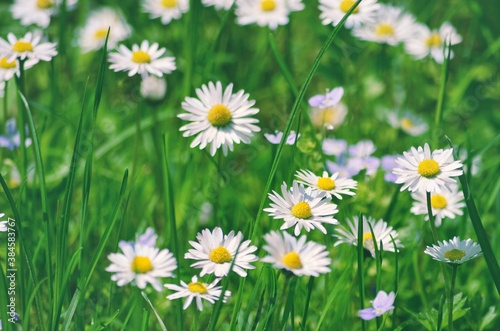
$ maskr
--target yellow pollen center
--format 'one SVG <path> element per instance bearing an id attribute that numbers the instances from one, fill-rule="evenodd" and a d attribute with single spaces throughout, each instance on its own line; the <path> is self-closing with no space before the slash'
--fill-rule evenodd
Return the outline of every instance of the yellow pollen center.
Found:
<path id="1" fill-rule="evenodd" d="M 219 246 L 219 247 L 212 250 L 209 255 L 210 260 L 215 263 L 220 264 L 224 263 L 229 262 L 233 259 L 230 253 L 225 247 L 221 246 Z"/>
<path id="2" fill-rule="evenodd" d="M 16 63 L 15 61 L 9 62 L 7 61 L 7 57 L 4 57 L 0 59 L 0 68 L 7 69 L 12 69 L 16 67 Z"/>
<path id="3" fill-rule="evenodd" d="M 97 39 L 102 39 L 106 37 L 107 33 L 108 30 L 106 29 L 99 29 L 95 31 L 94 36 Z"/>
<path id="4" fill-rule="evenodd" d="M 343 0 L 340 5 L 340 9 L 345 13 L 346 13 L 352 8 L 355 3 L 355 1 L 351 0 Z M 358 13 L 359 11 L 359 6 L 354 9 L 353 13 Z"/>
<path id="5" fill-rule="evenodd" d="M 364 233 L 362 238 L 363 246 L 364 247 L 368 249 L 371 249 L 373 246 L 373 237 L 371 233 L 372 232 L 367 232 L 365 233 Z"/>
<path id="6" fill-rule="evenodd" d="M 436 47 L 441 45 L 442 44 L 442 40 L 439 34 L 437 33 L 433 33 L 426 41 L 427 46 L 432 47 Z"/>
<path id="7" fill-rule="evenodd" d="M 331 190 L 335 188 L 335 181 L 330 178 L 326 177 L 327 178 L 321 177 L 323 178 L 318 178 L 317 185 L 317 187 L 323 190 Z"/>
<path id="8" fill-rule="evenodd" d="M 295 251 L 293 251 L 284 255 L 284 257 L 282 259 L 283 264 L 289 268 L 293 269 L 297 269 L 302 268 L 302 265 L 300 257 Z"/>
<path id="9" fill-rule="evenodd" d="M 13 50 L 16 52 L 22 53 L 23 52 L 31 52 L 33 51 L 33 47 L 31 43 L 29 42 L 18 40 L 20 41 L 16 41 L 16 42 L 13 46 Z"/>
<path id="10" fill-rule="evenodd" d="M 228 108 L 228 107 L 222 104 L 216 104 L 209 110 L 208 115 L 208 119 L 211 124 L 216 127 L 223 127 L 227 125 L 231 122 L 232 117 L 231 112 Z"/>
<path id="11" fill-rule="evenodd" d="M 275 1 L 273 0 L 262 0 L 261 3 L 261 7 L 262 11 L 273 11 L 275 9 L 276 5 Z"/>
<path id="12" fill-rule="evenodd" d="M 39 9 L 45 9 L 49 8 L 53 6 L 52 0 L 37 0 L 36 4 Z"/>
<path id="13" fill-rule="evenodd" d="M 393 36 L 394 34 L 394 29 L 392 25 L 386 23 L 382 23 L 377 26 L 375 31 L 376 35 L 380 37 Z"/>
<path id="14" fill-rule="evenodd" d="M 177 1 L 175 0 L 162 0 L 162 6 L 166 8 L 172 8 L 177 6 Z"/>
<path id="15" fill-rule="evenodd" d="M 311 218 L 312 214 L 310 206 L 307 202 L 302 201 L 294 205 L 291 210 L 292 215 L 297 218 L 302 219 L 306 219 Z"/>
<path id="16" fill-rule="evenodd" d="M 447 201 L 445 197 L 441 195 L 437 194 L 433 194 L 431 198 L 431 206 L 436 209 L 444 209 L 447 205 Z"/>
<path id="17" fill-rule="evenodd" d="M 418 173 L 422 176 L 428 178 L 432 178 L 439 174 L 440 170 L 439 165 L 435 160 L 429 159 L 425 159 L 419 163 L 418 168 Z"/>
<path id="18" fill-rule="evenodd" d="M 463 250 L 454 249 L 447 251 L 446 251 L 443 256 L 453 262 L 461 260 L 466 254 L 465 253 Z"/>
<path id="19" fill-rule="evenodd" d="M 136 256 L 132 262 L 131 265 L 131 269 L 136 273 L 146 273 L 152 270 L 153 270 L 153 266 L 149 257 L 145 256 Z"/>
<path id="20" fill-rule="evenodd" d="M 151 62 L 151 58 L 149 54 L 147 52 L 140 50 L 136 51 L 135 50 L 132 54 L 132 61 L 138 63 L 142 64 Z"/>
<path id="21" fill-rule="evenodd" d="M 413 123 L 410 119 L 406 118 L 403 118 L 401 121 L 401 128 L 405 130 L 408 130 L 412 128 L 413 127 Z"/>
<path id="22" fill-rule="evenodd" d="M 205 284 L 200 282 L 192 283 L 192 282 L 188 284 L 188 290 L 193 293 L 198 293 L 203 294 L 207 293 L 207 288 Z"/>

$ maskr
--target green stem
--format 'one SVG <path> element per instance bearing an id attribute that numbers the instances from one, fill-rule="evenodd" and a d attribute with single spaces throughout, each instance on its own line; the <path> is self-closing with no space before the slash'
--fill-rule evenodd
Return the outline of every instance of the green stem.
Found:
<path id="1" fill-rule="evenodd" d="M 359 287 L 360 309 L 364 309 L 364 258 L 363 235 L 363 215 L 360 215 L 358 219 L 358 226 L 357 251 L 358 269 Z M 365 320 L 361 319 L 361 329 L 364 331 L 366 330 Z"/>
<path id="2" fill-rule="evenodd" d="M 452 265 L 452 274 L 451 285 L 449 293 L 449 299 L 448 320 L 448 329 L 449 331 L 453 331 L 453 310 L 454 290 L 456 281 L 457 271 L 458 265 L 453 264 L 455 265 Z"/>
<path id="3" fill-rule="evenodd" d="M 429 222 L 431 229 L 432 234 L 434 242 L 435 243 L 437 244 L 439 239 L 439 235 L 438 235 L 435 223 L 435 219 L 433 213 L 432 214 L 431 196 L 430 192 L 426 192 L 427 205 L 427 209 L 429 218 Z"/>

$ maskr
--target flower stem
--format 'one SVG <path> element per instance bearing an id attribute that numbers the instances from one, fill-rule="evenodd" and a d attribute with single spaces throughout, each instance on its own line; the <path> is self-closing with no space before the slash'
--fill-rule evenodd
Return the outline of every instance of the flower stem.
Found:
<path id="1" fill-rule="evenodd" d="M 458 265 L 452 265 L 452 274 L 451 285 L 449 293 L 449 299 L 448 320 L 448 329 L 449 331 L 453 331 L 453 306 L 454 306 L 453 302 L 454 298 L 454 290 L 456 281 L 457 271 Z"/>
<path id="2" fill-rule="evenodd" d="M 435 220 L 432 211 L 431 200 L 431 196 L 430 192 L 426 192 L 427 203 L 427 207 L 429 219 L 429 221 L 433 237 L 435 243 L 437 244 L 439 237 L 436 229 Z"/>

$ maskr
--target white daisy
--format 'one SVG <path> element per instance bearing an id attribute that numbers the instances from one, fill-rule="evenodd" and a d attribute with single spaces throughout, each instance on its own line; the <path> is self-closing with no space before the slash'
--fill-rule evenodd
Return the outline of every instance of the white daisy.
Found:
<path id="1" fill-rule="evenodd" d="M 280 227 L 281 231 L 295 226 L 294 233 L 297 237 L 304 227 L 307 232 L 316 228 L 325 234 L 328 233 L 322 223 L 333 224 L 340 224 L 337 220 L 333 218 L 334 214 L 338 213 L 337 205 L 331 202 L 331 198 L 325 198 L 326 192 L 313 191 L 310 187 L 305 189 L 303 185 L 294 180 L 291 188 L 289 191 L 285 182 L 281 186 L 282 196 L 275 192 L 269 193 L 269 197 L 272 201 L 269 208 L 263 209 L 271 216 L 276 219 L 284 219 L 284 224 Z"/>
<path id="2" fill-rule="evenodd" d="M 131 29 L 121 14 L 115 10 L 110 8 L 102 8 L 92 12 L 88 18 L 84 26 L 78 33 L 78 44 L 84 53 L 94 51 L 101 49 L 104 45 L 108 29 L 110 29 L 107 46 L 108 49 L 114 49 L 118 43 L 129 37 L 131 33 Z"/>
<path id="3" fill-rule="evenodd" d="M 440 150 L 436 150 L 431 153 L 429 145 L 426 143 L 423 148 L 419 146 L 416 150 L 413 146 L 409 152 L 403 152 L 404 158 L 397 158 L 396 163 L 403 168 L 394 168 L 393 173 L 398 176 L 396 183 L 399 184 L 403 183 L 401 191 L 407 189 L 412 192 L 417 191 L 421 191 L 441 193 L 443 186 L 449 190 L 448 186 L 456 181 L 450 177 L 461 176 L 463 172 L 460 168 L 463 166 L 460 161 L 453 161 L 453 149 Z"/>
<path id="4" fill-rule="evenodd" d="M 209 7 L 210 6 L 214 6 L 216 10 L 222 10 L 220 9 L 229 10 L 235 1 L 236 0 L 202 0 L 202 4 L 205 6 Z"/>
<path id="5" fill-rule="evenodd" d="M 12 16 L 16 19 L 20 19 L 22 25 L 27 26 L 32 24 L 36 24 L 42 28 L 46 28 L 50 23 L 51 17 L 56 11 L 56 4 L 54 0 L 15 0 L 14 4 L 11 6 L 11 10 Z"/>
<path id="6" fill-rule="evenodd" d="M 144 40 L 140 45 L 134 44 L 130 50 L 124 45 L 119 46 L 116 53 L 114 52 L 109 54 L 110 68 L 117 72 L 120 71 L 128 71 L 128 77 L 132 76 L 136 74 L 140 74 L 144 78 L 151 74 L 160 77 L 164 74 L 168 74 L 176 69 L 175 61 L 175 57 L 161 57 L 166 51 L 165 47 L 160 49 L 158 43 L 154 43 L 150 45 L 148 41 Z"/>
<path id="7" fill-rule="evenodd" d="M 0 57 L 0 81 L 5 81 L 9 80 L 15 75 L 19 75 L 19 64 L 17 59 L 12 61 L 8 61 L 8 57 L 6 56 L 2 56 L 4 57 Z"/>
<path id="8" fill-rule="evenodd" d="M 213 304 L 219 299 L 222 291 L 220 286 L 216 286 L 220 280 L 220 278 L 216 278 L 213 282 L 209 284 L 198 281 L 198 276 L 193 276 L 190 283 L 188 284 L 181 280 L 181 286 L 173 284 L 165 284 L 164 286 L 169 289 L 178 292 L 165 297 L 169 300 L 172 300 L 180 298 L 187 297 L 183 307 L 184 310 L 188 308 L 192 301 L 196 299 L 197 307 L 199 311 L 203 311 L 203 307 L 202 298 Z M 231 295 L 231 292 L 226 290 L 224 294 L 223 302 L 226 302 L 228 297 Z"/>
<path id="9" fill-rule="evenodd" d="M 279 25 L 287 25 L 289 20 L 288 16 L 291 10 L 287 6 L 286 0 L 236 0 L 236 8 L 235 13 L 237 17 L 237 23 L 241 25 L 246 25 L 255 23 L 262 27 L 267 26 L 274 31 Z"/>
<path id="10" fill-rule="evenodd" d="M 472 241 L 472 239 L 463 240 L 461 241 L 459 237 L 455 236 L 454 238 L 448 241 L 438 241 L 438 245 L 427 246 L 424 252 L 429 255 L 433 257 L 435 260 L 447 263 L 459 265 L 472 259 L 477 257 L 482 254 L 480 245 Z"/>
<path id="11" fill-rule="evenodd" d="M 330 272 L 329 266 L 331 262 L 326 246 L 318 244 L 312 241 L 306 243 L 306 235 L 302 236 L 298 239 L 294 237 L 286 232 L 281 232 L 273 231 L 264 236 L 267 243 L 263 248 L 270 254 L 262 259 L 262 262 L 271 263 L 276 269 L 284 269 L 298 276 L 312 276 L 317 277 L 321 274 Z"/>
<path id="12" fill-rule="evenodd" d="M 327 171 L 323 172 L 322 176 L 317 176 L 312 172 L 308 170 L 298 170 L 295 176 L 299 179 L 298 182 L 302 183 L 310 187 L 314 190 L 326 193 L 326 197 L 331 198 L 334 196 L 338 199 L 342 199 L 341 193 L 342 194 L 353 196 L 356 194 L 349 189 L 356 189 L 357 183 L 356 181 L 348 178 L 338 178 L 339 174 L 338 172 L 333 174 L 330 176 Z"/>
<path id="13" fill-rule="evenodd" d="M 163 277 L 173 277 L 173 272 L 177 267 L 177 263 L 172 253 L 167 248 L 160 251 L 157 247 L 146 246 L 139 243 L 131 243 L 123 241 L 118 244 L 124 254 L 114 253 L 107 255 L 112 264 L 106 268 L 106 271 L 114 273 L 111 278 L 114 281 L 116 281 L 118 286 L 123 286 L 133 281 L 138 288 L 144 289 L 149 282 L 157 292 L 162 291 L 162 285 L 158 278 Z"/>
<path id="14" fill-rule="evenodd" d="M 385 43 L 394 46 L 411 38 L 414 31 L 415 23 L 415 18 L 411 15 L 406 13 L 400 8 L 387 5 L 381 5 L 378 11 L 377 9 L 373 22 L 355 27 L 352 34 L 361 39 L 381 43 Z"/>
<path id="15" fill-rule="evenodd" d="M 461 208 L 465 207 L 465 203 L 463 202 L 464 196 L 462 192 L 459 189 L 457 184 L 450 184 L 449 187 L 450 191 L 444 190 L 440 193 L 431 193 L 431 203 L 432 213 L 435 218 L 436 226 L 440 226 L 443 218 L 447 218 L 454 219 L 456 215 L 463 215 Z M 416 192 L 412 192 L 412 198 L 415 200 L 411 209 L 411 212 L 416 215 L 426 215 L 425 220 L 429 219 L 427 207 L 427 200 L 425 192 L 418 191 Z"/>
<path id="16" fill-rule="evenodd" d="M 157 77 L 152 75 L 144 78 L 141 82 L 140 88 L 140 92 L 142 97 L 148 100 L 154 101 L 158 101 L 162 100 L 165 96 L 167 88 L 167 83 L 165 79 L 161 77 Z"/>
<path id="17" fill-rule="evenodd" d="M 427 26 L 419 24 L 415 31 L 414 36 L 406 41 L 405 46 L 405 50 L 416 59 L 421 59 L 428 55 L 430 55 L 437 63 L 443 63 L 444 59 L 446 55 L 444 49 L 449 42 L 452 45 L 458 44 L 462 41 L 462 37 L 458 34 L 453 26 L 450 23 L 446 22 L 437 30 L 430 30 Z M 453 58 L 453 53 L 451 50 L 450 58 Z"/>
<path id="18" fill-rule="evenodd" d="M 353 0 L 320 0 L 319 8 L 321 12 L 320 17 L 323 25 L 333 24 L 334 26 L 338 24 L 345 15 L 352 7 L 357 2 Z M 373 22 L 376 15 L 376 12 L 380 6 L 377 2 L 379 0 L 363 0 L 347 19 L 344 25 L 349 29 L 354 27 L 358 27 L 362 24 Z"/>
<path id="19" fill-rule="evenodd" d="M 40 61 L 50 61 L 53 57 L 57 55 L 56 47 L 56 43 L 45 42 L 41 42 L 42 36 L 39 32 L 31 33 L 33 32 L 29 32 L 23 37 L 18 39 L 12 32 L 7 35 L 7 41 L 0 37 L 0 57 L 7 56 L 6 62 L 9 63 L 18 59 L 22 61 L 25 60 L 28 67 L 32 66 Z"/>
<path id="20" fill-rule="evenodd" d="M 326 128 L 330 130 L 338 126 L 343 123 L 348 112 L 347 106 L 343 102 L 338 102 L 337 104 L 327 107 L 323 108 L 315 107 L 311 107 L 309 113 L 312 121 L 314 125 L 317 129 L 321 129 Z"/>
<path id="21" fill-rule="evenodd" d="M 413 136 L 417 136 L 422 134 L 428 130 L 428 126 L 426 122 L 421 118 L 414 114 L 409 111 L 404 111 L 401 115 L 397 112 L 392 112 L 388 113 L 387 118 L 389 123 L 393 128 L 400 129 L 406 133 Z"/>
<path id="22" fill-rule="evenodd" d="M 174 19 L 178 19 L 185 13 L 189 10 L 189 0 L 143 0 L 143 9 L 145 12 L 150 14 L 150 18 L 154 19 L 157 18 L 161 18 L 162 24 L 168 24 Z"/>
<path id="23" fill-rule="evenodd" d="M 290 12 L 296 11 L 300 11 L 304 9 L 305 7 L 305 6 L 302 2 L 302 0 L 286 0 L 287 8 L 288 8 Z"/>
<path id="24" fill-rule="evenodd" d="M 260 128 L 254 124 L 260 122 L 251 116 L 258 113 L 259 109 L 251 107 L 255 104 L 254 100 L 248 100 L 250 94 L 246 94 L 242 89 L 235 94 L 232 93 L 233 87 L 232 83 L 228 85 L 224 91 L 220 82 L 209 82 L 208 85 L 202 85 L 201 89 L 196 89 L 196 93 L 199 99 L 188 97 L 182 103 L 182 108 L 188 112 L 177 116 L 183 120 L 192 122 L 181 127 L 179 131 L 185 131 L 183 134 L 184 137 L 196 136 L 190 146 L 192 148 L 199 146 L 200 150 L 210 145 L 210 153 L 212 157 L 221 146 L 224 154 L 226 156 L 229 150 L 233 151 L 234 143 L 238 144 L 242 142 L 249 144 L 254 132 L 259 132 Z"/>
<path id="25" fill-rule="evenodd" d="M 379 251 L 382 247 L 383 251 L 395 252 L 394 245 L 391 239 L 391 235 L 397 247 L 399 248 L 403 247 L 398 238 L 398 233 L 390 226 L 386 222 L 382 220 L 375 221 L 371 216 L 367 218 L 363 215 L 363 236 L 362 240 L 363 244 L 363 248 L 370 252 L 371 256 L 375 258 L 375 249 L 374 242 L 376 242 Z M 345 243 L 350 245 L 357 246 L 358 242 L 358 227 L 359 217 L 354 216 L 351 222 L 348 218 L 347 222 L 348 228 L 343 226 L 336 227 L 334 236 L 339 240 L 333 245 L 336 246 Z M 371 232 L 369 224 L 372 226 L 374 239 Z M 380 242 L 382 242 L 382 246 L 380 246 Z"/>
<path id="26" fill-rule="evenodd" d="M 251 254 L 258 249 L 254 246 L 250 246 L 250 240 L 242 241 L 243 234 L 239 231 L 235 237 L 233 230 L 228 235 L 224 235 L 220 227 L 216 227 L 211 233 L 208 229 L 202 230 L 202 232 L 197 234 L 197 238 L 198 242 L 188 241 L 194 249 L 190 249 L 184 256 L 185 259 L 192 259 L 200 261 L 191 265 L 191 267 L 198 268 L 202 268 L 200 275 L 201 277 L 207 274 L 213 274 L 217 277 L 223 277 L 229 274 L 231 264 L 233 264 L 232 270 L 242 277 L 246 277 L 247 273 L 244 269 L 254 269 L 255 267 L 249 263 L 259 260 L 255 254 Z"/>
<path id="27" fill-rule="evenodd" d="M 8 230 L 8 229 L 7 225 L 8 221 L 0 221 L 0 232 L 7 232 Z M 5 213 L 0 213 L 0 219 L 4 217 L 5 215 Z"/>

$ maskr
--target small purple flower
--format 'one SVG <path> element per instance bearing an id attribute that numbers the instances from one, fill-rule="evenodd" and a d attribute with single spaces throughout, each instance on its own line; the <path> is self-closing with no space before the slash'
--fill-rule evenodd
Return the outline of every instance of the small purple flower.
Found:
<path id="1" fill-rule="evenodd" d="M 153 228 L 149 227 L 145 230 L 147 231 L 142 235 L 138 237 L 136 243 L 143 245 L 143 246 L 154 247 L 156 246 L 156 241 L 158 237 Z"/>
<path id="2" fill-rule="evenodd" d="M 322 109 L 336 105 L 341 99 L 344 93 L 344 89 L 341 87 L 337 87 L 332 90 L 328 92 L 328 89 L 326 94 L 322 94 L 316 95 L 312 97 L 308 100 L 309 105 L 312 107 L 317 107 L 321 109 Z"/>
<path id="3" fill-rule="evenodd" d="M 395 293 L 391 291 L 388 295 L 385 291 L 379 291 L 377 295 L 373 301 L 371 301 L 373 308 L 366 308 L 359 311 L 358 314 L 363 320 L 370 320 L 374 318 L 382 315 L 389 311 L 394 310 Z"/>
<path id="4" fill-rule="evenodd" d="M 6 135 L 0 135 L 0 147 L 9 148 L 7 149 L 12 150 L 16 147 L 20 147 L 20 134 L 16 127 L 16 122 L 15 117 L 6 121 Z M 26 147 L 30 146 L 32 142 L 30 138 L 26 138 L 25 143 Z"/>
<path id="5" fill-rule="evenodd" d="M 378 158 L 370 156 L 369 156 L 361 158 L 362 157 L 354 157 L 349 159 L 347 163 L 347 167 L 349 168 L 356 169 L 358 174 L 361 170 L 366 169 L 366 174 L 370 176 L 375 174 L 377 172 L 378 168 L 380 165 L 380 161 Z"/>
<path id="6" fill-rule="evenodd" d="M 351 179 L 351 178 L 359 173 L 360 169 L 351 168 L 342 162 L 340 162 L 336 163 L 329 160 L 326 161 L 326 166 L 327 170 L 331 173 L 339 173 L 339 177 L 347 178 Z"/>
<path id="7" fill-rule="evenodd" d="M 371 155 L 376 149 L 375 145 L 374 144 L 371 140 L 362 140 L 364 141 L 360 141 L 355 145 L 349 147 L 349 154 L 352 156 L 360 158 L 364 158 Z"/>
<path id="8" fill-rule="evenodd" d="M 385 181 L 393 183 L 395 183 L 397 177 L 396 175 L 392 173 L 392 170 L 398 166 L 396 162 L 395 162 L 398 157 L 397 155 L 386 155 L 381 158 L 381 165 L 382 169 L 385 173 L 384 177 Z"/>
<path id="9" fill-rule="evenodd" d="M 276 130 L 274 135 L 265 133 L 264 135 L 267 140 L 272 144 L 278 144 L 280 143 L 283 136 L 283 132 Z M 292 130 L 288 136 L 285 143 L 289 145 L 293 145 L 295 142 L 295 140 L 299 140 L 300 134 L 298 135 Z"/>
<path id="10" fill-rule="evenodd" d="M 327 155 L 331 155 L 338 156 L 346 152 L 347 148 L 347 143 L 345 140 L 337 139 L 327 138 L 323 140 L 322 147 L 323 153 Z"/>

